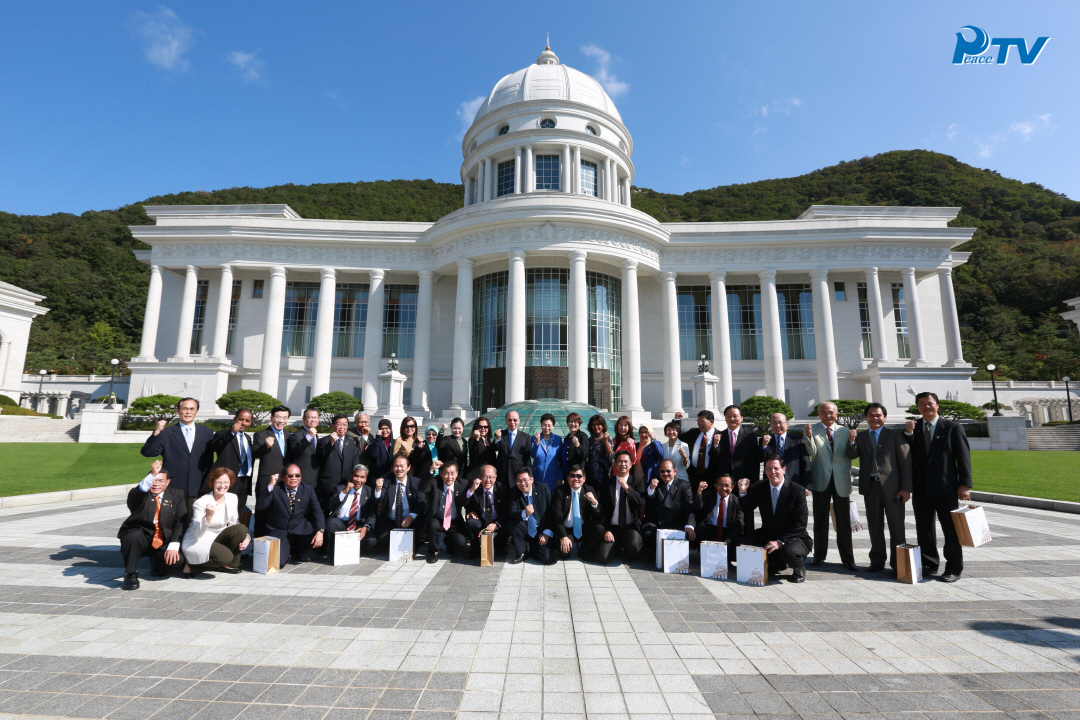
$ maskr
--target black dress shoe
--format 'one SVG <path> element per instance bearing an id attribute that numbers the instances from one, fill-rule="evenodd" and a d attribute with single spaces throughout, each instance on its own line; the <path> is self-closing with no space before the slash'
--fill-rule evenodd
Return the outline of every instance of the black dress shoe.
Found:
<path id="1" fill-rule="evenodd" d="M 525 554 L 522 554 L 515 557 L 509 559 L 509 564 L 519 564 L 525 560 Z"/>
<path id="2" fill-rule="evenodd" d="M 815 567 L 819 566 L 824 563 L 824 558 L 818 559 L 820 558 L 813 558 L 810 564 Z"/>
<path id="3" fill-rule="evenodd" d="M 882 565 L 871 565 L 867 570 L 868 572 L 875 573 L 883 571 L 886 567 Z"/>
<path id="4" fill-rule="evenodd" d="M 789 582 L 796 583 L 801 583 L 805 582 L 805 568 L 800 568 L 795 570 Z"/>
<path id="5" fill-rule="evenodd" d="M 845 568 L 852 572 L 857 572 L 860 568 L 853 562 L 846 562 L 842 563 Z"/>
<path id="6" fill-rule="evenodd" d="M 140 585 L 137 571 L 136 573 L 127 573 L 122 584 L 121 589 L 127 591 L 139 589 Z"/>
<path id="7" fill-rule="evenodd" d="M 437 562 L 439 558 L 439 551 L 429 551 L 427 555 L 427 563 L 432 564 Z"/>
<path id="8" fill-rule="evenodd" d="M 939 572 L 939 568 L 935 566 L 936 567 L 929 567 L 923 566 L 923 576 L 928 576 L 937 575 Z"/>
<path id="9" fill-rule="evenodd" d="M 238 567 L 234 568 L 230 567 L 222 567 L 219 571 L 228 574 L 239 574 L 243 571 Z"/>
<path id="10" fill-rule="evenodd" d="M 938 580 L 942 582 L 949 583 L 953 583 L 958 581 L 960 577 L 958 573 L 947 572 L 939 577 Z"/>

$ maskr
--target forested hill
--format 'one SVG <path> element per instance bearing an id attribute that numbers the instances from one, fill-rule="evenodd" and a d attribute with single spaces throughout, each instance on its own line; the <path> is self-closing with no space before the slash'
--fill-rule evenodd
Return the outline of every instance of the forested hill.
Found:
<path id="1" fill-rule="evenodd" d="M 954 274 L 967 360 L 980 367 L 992 361 L 1012 379 L 1051 379 L 1080 375 L 1080 339 L 1056 314 L 1066 309 L 1063 300 L 1080 296 L 1080 203 L 1035 184 L 1026 184 L 960 163 L 952 157 L 925 151 L 895 151 L 832 166 L 802 176 L 720 187 L 675 196 L 635 187 L 632 205 L 664 222 L 791 219 L 813 204 L 961 206 L 962 210 L 954 225 L 978 228 L 973 239 L 959 249 L 973 252 L 970 262 Z M 150 224 L 142 204 L 216 204 L 287 203 L 303 217 L 336 219 L 434 221 L 461 206 L 462 186 L 425 180 L 399 180 L 189 192 L 155 197 L 116 210 L 45 216 L 20 216 L 0 212 L 0 279 L 47 296 L 48 314 L 35 320 L 26 367 L 32 372 L 44 367 L 59 373 L 107 372 L 110 357 L 135 355 L 141 326 L 149 268 L 135 261 L 130 250 L 142 246 L 126 229 L 129 224 Z"/>

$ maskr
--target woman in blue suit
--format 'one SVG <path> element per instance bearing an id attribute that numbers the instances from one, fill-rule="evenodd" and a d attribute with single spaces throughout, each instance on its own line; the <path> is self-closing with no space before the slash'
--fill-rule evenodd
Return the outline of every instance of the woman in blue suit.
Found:
<path id="1" fill-rule="evenodd" d="M 541 418 L 541 430 L 534 435 L 531 450 L 533 475 L 537 480 L 546 483 L 553 493 L 562 477 L 562 471 L 559 460 L 559 452 L 562 442 L 562 438 L 553 432 L 555 417 L 550 414 L 544 414 Z"/>

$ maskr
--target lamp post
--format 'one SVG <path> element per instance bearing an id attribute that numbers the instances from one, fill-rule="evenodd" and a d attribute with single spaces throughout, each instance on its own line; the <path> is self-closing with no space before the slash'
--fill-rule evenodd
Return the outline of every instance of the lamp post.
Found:
<path id="1" fill-rule="evenodd" d="M 39 372 L 39 390 L 37 394 L 36 400 L 40 409 L 41 406 L 41 398 L 43 394 L 43 382 L 44 378 L 49 372 L 45 369 L 41 369 Z"/>
<path id="2" fill-rule="evenodd" d="M 118 359 L 114 358 L 110 361 L 112 373 L 110 378 L 109 401 L 107 407 L 109 409 L 114 409 L 115 406 L 114 402 L 115 398 L 113 393 L 115 374 L 119 361 Z"/>
<path id="3" fill-rule="evenodd" d="M 698 372 L 703 374 L 709 371 L 709 364 L 706 359 L 706 355 L 702 354 L 700 357 L 700 361 L 698 367 Z"/>
<path id="4" fill-rule="evenodd" d="M 1073 416 L 1071 399 L 1069 385 L 1071 379 L 1068 375 L 1063 378 L 1065 383 L 1066 395 L 1066 404 L 1069 422 L 1073 423 Z"/>
<path id="5" fill-rule="evenodd" d="M 986 366 L 991 375 L 992 386 L 994 398 L 994 411 L 993 416 L 998 417 L 1002 416 L 999 405 L 996 390 L 996 386 L 995 373 L 996 367 L 993 363 Z"/>
<path id="6" fill-rule="evenodd" d="M 388 363 L 388 371 L 396 371 L 399 366 L 399 362 L 396 357 L 396 353 L 391 353 L 390 359 Z"/>

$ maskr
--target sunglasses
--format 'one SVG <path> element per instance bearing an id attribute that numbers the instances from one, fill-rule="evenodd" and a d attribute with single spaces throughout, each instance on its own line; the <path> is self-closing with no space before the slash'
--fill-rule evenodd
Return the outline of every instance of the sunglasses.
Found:
<path id="1" fill-rule="evenodd" d="M 302 474 L 286 474 L 286 477 L 289 478 L 302 477 Z"/>
<path id="2" fill-rule="evenodd" d="M 405 426 L 408 429 L 414 429 L 418 426 L 414 424 L 409 424 Z"/>
<path id="3" fill-rule="evenodd" d="M 579 473 L 575 474 L 571 474 L 567 477 L 574 478 L 583 478 L 584 476 L 583 474 Z"/>

